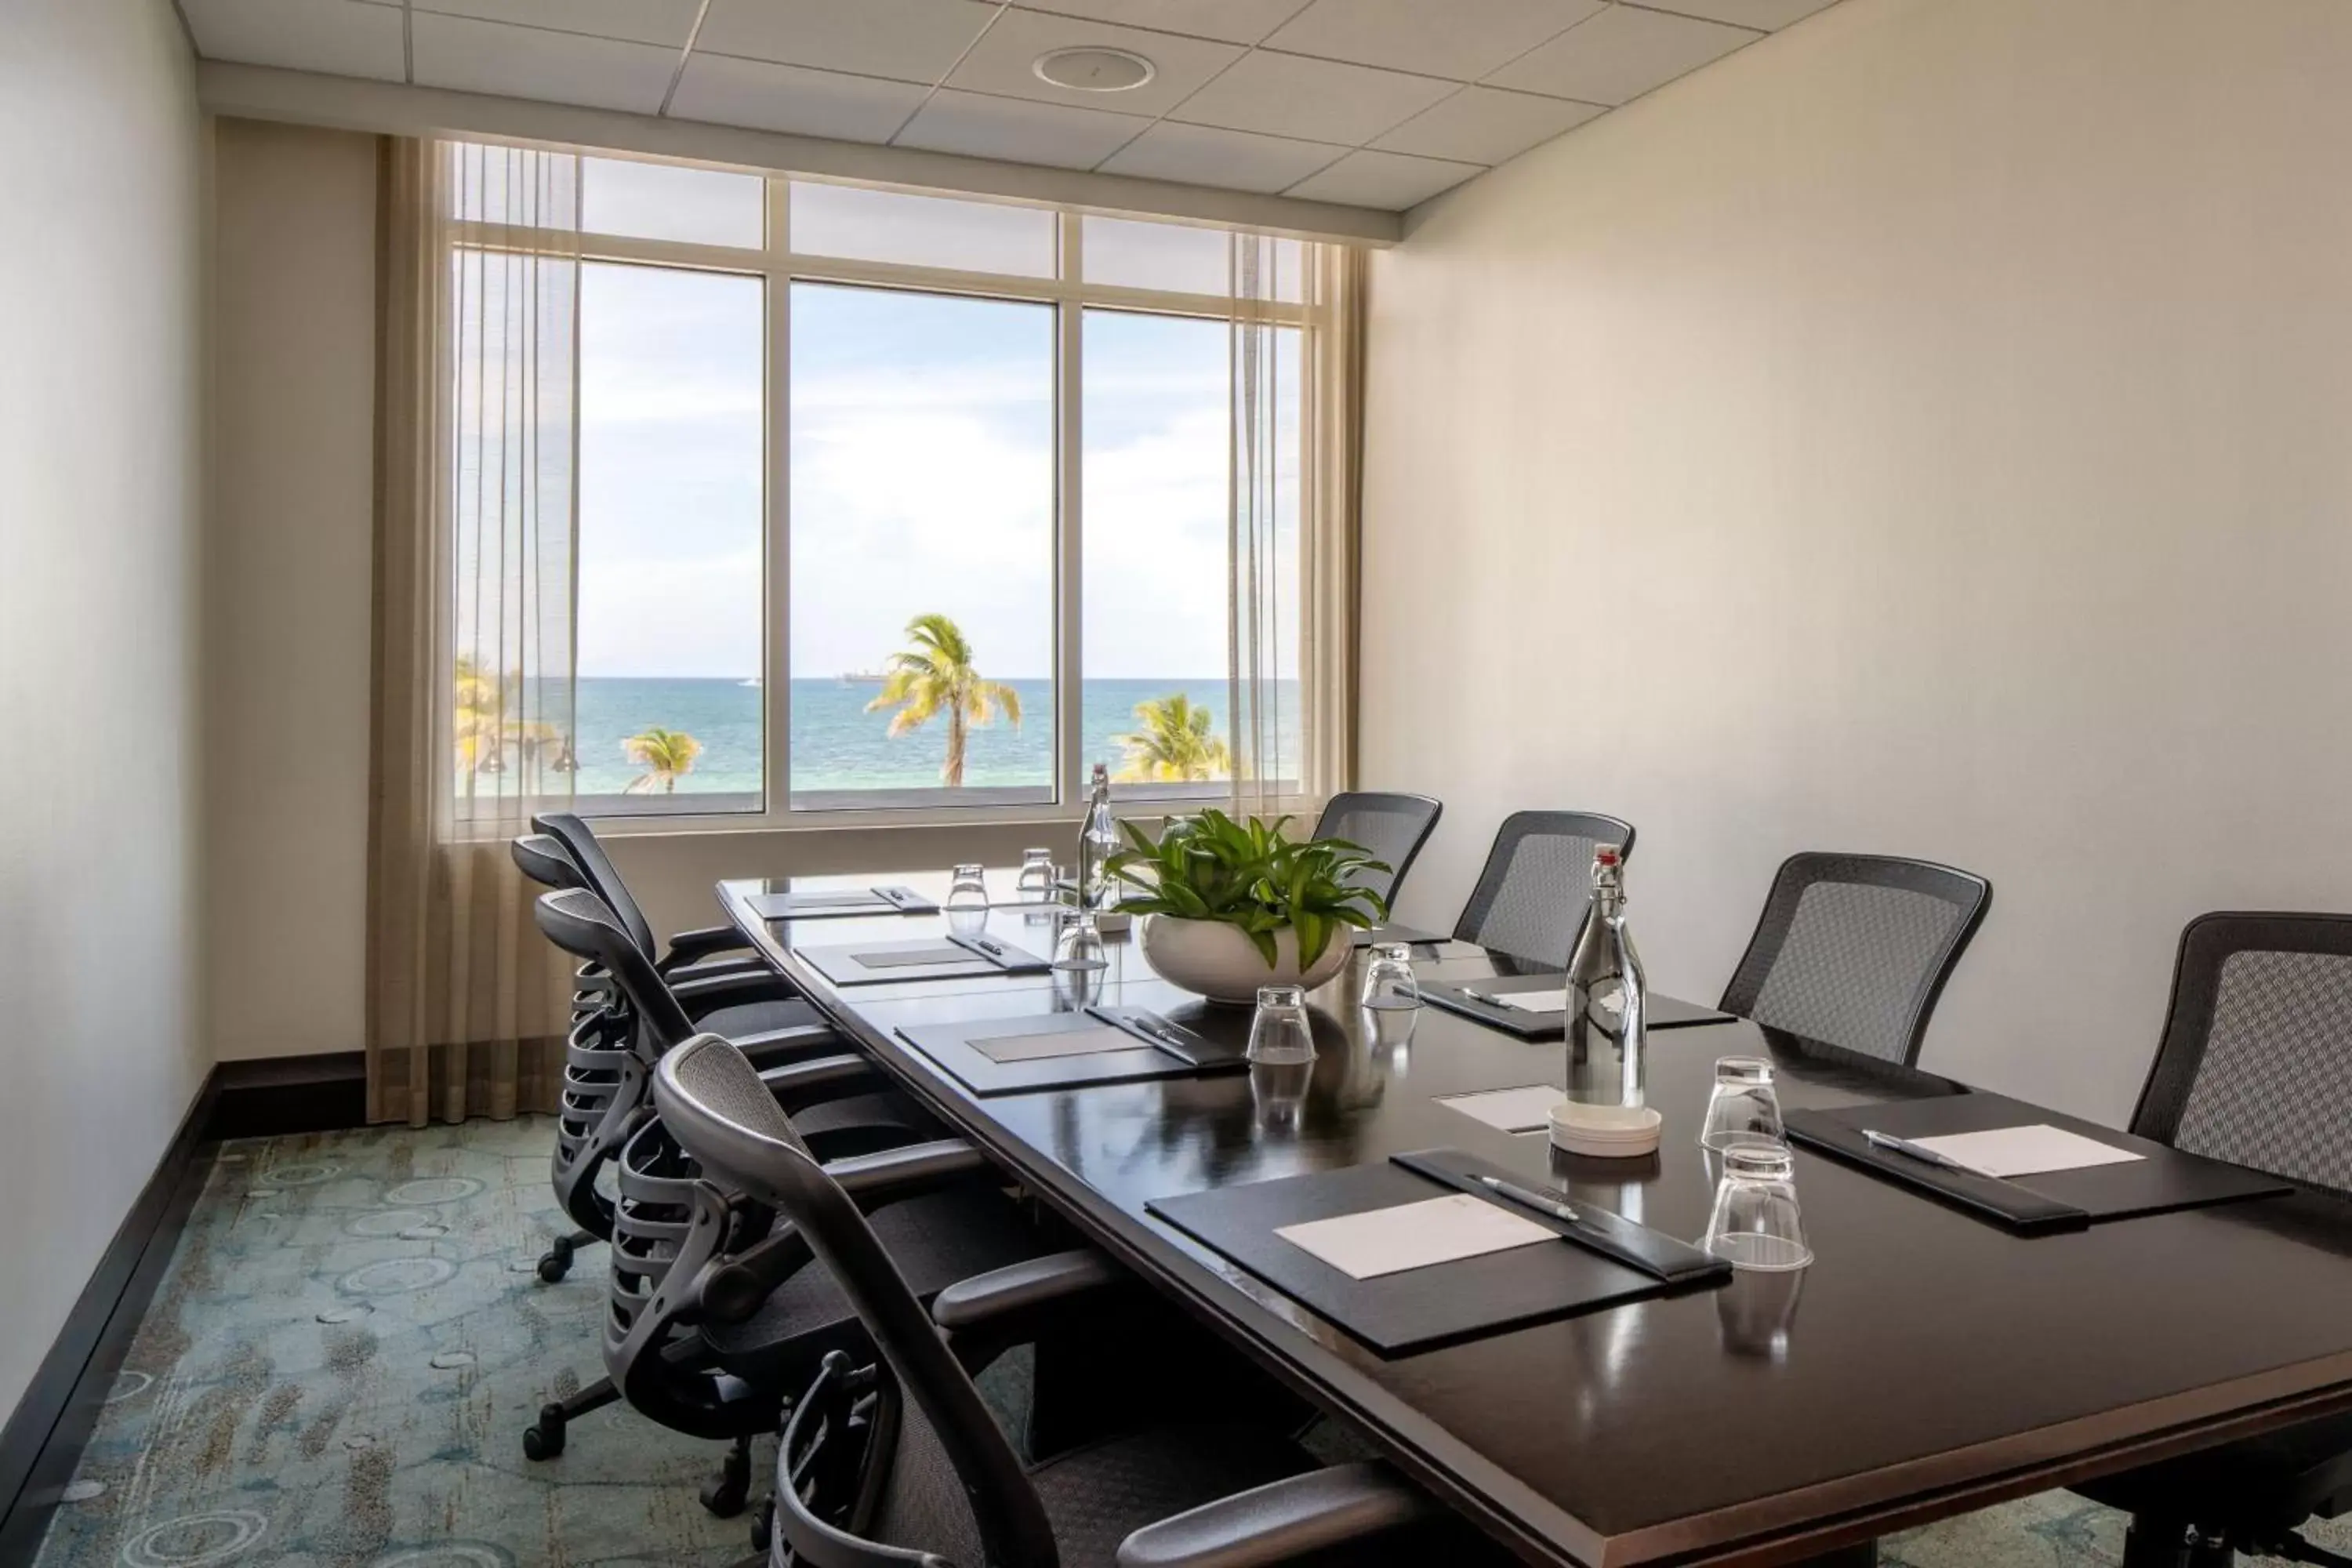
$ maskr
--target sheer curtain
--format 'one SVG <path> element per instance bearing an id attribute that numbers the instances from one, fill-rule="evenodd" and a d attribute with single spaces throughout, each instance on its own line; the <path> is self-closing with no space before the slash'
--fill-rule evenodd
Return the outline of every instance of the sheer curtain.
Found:
<path id="1" fill-rule="evenodd" d="M 369 1117 L 420 1123 L 553 1107 L 568 1009 L 569 967 L 535 930 L 531 888 L 512 867 L 507 845 L 536 811 L 569 805 L 572 763 L 572 618 L 580 172 L 576 156 L 463 143 L 400 140 L 386 143 L 381 315 L 369 1023 Z"/>
<path id="2" fill-rule="evenodd" d="M 1234 304 L 1231 363 L 1234 377 L 1229 623 L 1234 808 L 1242 815 L 1307 814 L 1354 782 L 1356 744 L 1356 608 L 1359 594 L 1364 257 L 1358 248 L 1235 233 L 1232 239 Z"/>

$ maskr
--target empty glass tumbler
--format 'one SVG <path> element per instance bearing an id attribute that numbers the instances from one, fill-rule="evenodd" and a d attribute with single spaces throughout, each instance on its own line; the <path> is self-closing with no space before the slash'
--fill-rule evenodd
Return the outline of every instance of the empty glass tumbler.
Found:
<path id="1" fill-rule="evenodd" d="M 1024 903 L 1049 900 L 1053 894 L 1055 871 L 1050 848 L 1033 847 L 1025 850 L 1016 881 L 1016 889 Z"/>
<path id="2" fill-rule="evenodd" d="M 1793 1158 L 1786 1144 L 1754 1142 L 1735 1142 L 1722 1152 L 1723 1167 L 1703 1248 L 1741 1269 L 1777 1271 L 1805 1268 L 1812 1259 L 1793 1182 Z"/>
<path id="3" fill-rule="evenodd" d="M 975 863 L 955 866 L 945 908 L 950 911 L 987 909 L 989 902 L 982 866 Z"/>
<path id="4" fill-rule="evenodd" d="M 1364 977 L 1360 1001 L 1363 1007 L 1379 1010 L 1411 1010 L 1422 1005 L 1408 944 L 1375 944 Z"/>
<path id="5" fill-rule="evenodd" d="M 1094 912 L 1090 910 L 1079 909 L 1064 918 L 1056 941 L 1052 967 L 1059 971 L 1098 971 L 1107 967 L 1108 960 Z"/>
<path id="6" fill-rule="evenodd" d="M 1288 1064 L 1313 1061 L 1316 1052 L 1303 988 L 1296 985 L 1260 986 L 1247 1048 L 1247 1059 L 1253 1063 Z"/>
<path id="7" fill-rule="evenodd" d="M 1743 1141 L 1786 1143 L 1786 1137 L 1770 1062 L 1751 1057 L 1725 1057 L 1716 1063 L 1715 1082 L 1698 1142 L 1705 1147 L 1719 1151 Z"/>

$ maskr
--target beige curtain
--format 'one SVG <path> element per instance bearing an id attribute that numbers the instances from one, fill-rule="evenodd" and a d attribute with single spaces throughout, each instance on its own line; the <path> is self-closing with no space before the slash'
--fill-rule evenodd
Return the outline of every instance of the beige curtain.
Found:
<path id="1" fill-rule="evenodd" d="M 369 1117 L 413 1123 L 554 1108 L 570 970 L 531 923 L 531 888 L 512 867 L 507 845 L 536 811 L 569 805 L 572 763 L 579 160 L 569 155 L 428 141 L 387 142 L 382 182 L 379 424 L 369 1012 Z"/>
<path id="2" fill-rule="evenodd" d="M 1237 234 L 1232 239 L 1235 301 L 1230 361 L 1234 373 L 1229 624 L 1234 809 L 1244 815 L 1308 814 L 1355 780 L 1364 258 L 1359 248 Z"/>

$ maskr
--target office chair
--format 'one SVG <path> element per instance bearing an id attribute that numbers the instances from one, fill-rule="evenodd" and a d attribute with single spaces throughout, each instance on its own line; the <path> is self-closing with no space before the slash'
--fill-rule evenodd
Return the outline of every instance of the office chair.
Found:
<path id="1" fill-rule="evenodd" d="M 1391 908 L 1409 869 L 1435 826 L 1443 810 L 1442 803 L 1428 796 L 1396 793 L 1343 792 L 1329 798 L 1314 831 L 1315 839 L 1341 839 L 1362 847 L 1391 868 L 1386 872 L 1371 872 L 1360 879 L 1360 884 L 1377 892 Z"/>
<path id="2" fill-rule="evenodd" d="M 2129 1125 L 2135 1134 L 2319 1189 L 2326 1202 L 2352 1194 L 2352 914 L 2210 913 L 2189 922 L 2181 940 L 2164 1036 Z M 2352 1559 L 2309 1543 L 2297 1531 L 2311 1517 L 2333 1518 L 2352 1507 L 2352 1415 L 2336 1415 L 2074 1487 L 2081 1494 L 2131 1513 L 2124 1568 L 2228 1568 L 2240 1553 L 2352 1568 Z"/>
<path id="3" fill-rule="evenodd" d="M 1804 852 L 1790 857 L 1778 870 L 1758 926 L 1718 1004 L 1720 1010 L 1800 1037 L 1887 1061 L 1916 1065 L 1934 1005 L 1988 910 L 1993 890 L 1986 879 L 1946 866 L 1892 857 Z"/>
<path id="4" fill-rule="evenodd" d="M 1308 1456 L 1266 1427 L 1240 1423 L 1152 1426 L 1024 1467 L 983 1404 L 971 1374 L 1008 1345 L 1049 1334 L 1114 1279 L 1093 1253 L 1060 1253 L 950 1286 L 926 1306 L 898 1267 L 853 1187 L 803 1148 L 744 1058 L 713 1037 L 672 1052 L 656 1071 L 660 1118 L 708 1175 L 772 1206 L 824 1268 L 878 1348 L 880 1363 L 856 1371 L 849 1352 L 831 1352 L 793 1410 L 780 1449 L 771 1564 L 856 1568 L 1132 1568 L 1183 1563 L 1276 1564 L 1318 1551 L 1346 1552 L 1349 1563 L 1366 1563 L 1440 1510 L 1380 1464 L 1317 1470 Z"/>
<path id="5" fill-rule="evenodd" d="M 697 1027 L 661 974 L 602 899 L 583 888 L 541 894 L 533 910 L 541 930 L 559 949 L 599 967 L 613 983 L 616 999 L 574 1026 L 568 1050 L 553 1175 L 558 1201 L 583 1234 L 619 1245 L 629 1212 L 630 1186 L 624 1155 L 652 1119 L 648 1092 L 651 1068 L 661 1055 L 696 1035 Z M 803 1135 L 829 1157 L 852 1156 L 926 1140 L 937 1132 L 936 1123 L 904 1097 L 878 1086 L 878 1075 L 869 1059 L 846 1051 L 841 1037 L 821 1024 L 752 1036 L 779 1089 L 799 1095 Z M 543 1406 L 524 1436 L 526 1455 L 536 1460 L 563 1452 L 570 1421 L 622 1397 L 610 1380 L 599 1380 Z M 620 1179 L 616 1197 L 601 1191 L 599 1177 L 609 1166 Z"/>
<path id="6" fill-rule="evenodd" d="M 1629 860 L 1636 833 L 1631 824 L 1606 816 L 1568 811 L 1524 811 L 1508 816 L 1500 826 L 1479 879 L 1456 923 L 1453 937 L 1538 967 L 1564 969 L 1589 909 L 1592 858 L 1598 845 L 1615 845 Z"/>

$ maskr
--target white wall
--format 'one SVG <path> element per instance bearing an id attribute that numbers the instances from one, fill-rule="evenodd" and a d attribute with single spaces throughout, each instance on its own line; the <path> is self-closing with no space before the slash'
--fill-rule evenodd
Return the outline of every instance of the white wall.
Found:
<path id="1" fill-rule="evenodd" d="M 363 1047 L 371 681 L 377 140 L 356 133 L 221 119 L 215 123 L 210 501 L 205 557 L 205 949 L 210 1040 L 222 1059 L 357 1050 Z"/>
<path id="2" fill-rule="evenodd" d="M 1630 882 L 1644 955 L 1663 990 L 1711 1000 L 1731 970 L 1777 861 L 1799 847 L 1915 853 L 1986 873 L 1998 895 L 1928 1036 L 1925 1065 L 2095 1117 L 2126 1116 L 2155 1045 L 2180 925 L 2215 907 L 2352 908 L 2345 783 L 2352 774 L 2352 9 L 2335 0 L 1850 0 L 1424 208 L 1402 248 L 1374 257 L 1367 530 L 1365 775 L 1445 797 L 1449 814 L 1406 896 L 1407 919 L 1451 919 L 1497 818 L 1523 805 L 1600 807 L 1639 826 Z"/>
<path id="3" fill-rule="evenodd" d="M 186 43 L 170 6 L 160 0 L 14 0 L 0 48 L 0 205 L 9 215 L 0 268 L 0 734 L 7 735 L 11 787 L 0 826 L 0 1410 L 13 1406 L 185 1113 L 204 1072 L 195 931 L 195 550 L 201 505 L 200 419 L 203 139 Z"/>

